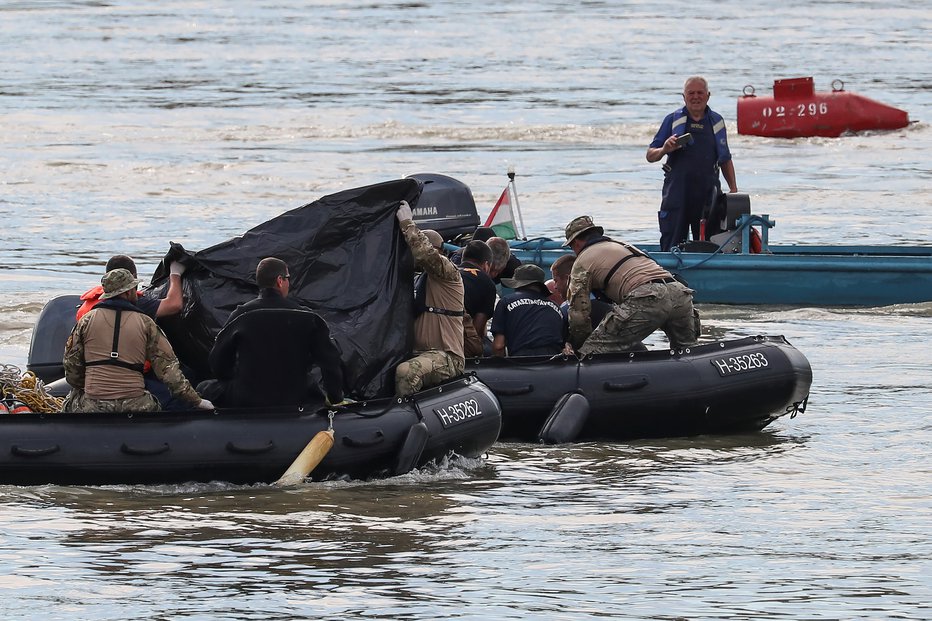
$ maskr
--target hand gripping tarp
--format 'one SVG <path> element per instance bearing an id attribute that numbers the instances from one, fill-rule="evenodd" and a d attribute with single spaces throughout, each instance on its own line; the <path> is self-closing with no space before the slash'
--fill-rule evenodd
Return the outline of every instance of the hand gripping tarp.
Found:
<path id="1" fill-rule="evenodd" d="M 216 336 L 235 307 L 256 297 L 255 267 L 263 257 L 276 257 L 286 262 L 290 270 L 290 297 L 314 310 L 326 320 L 340 348 L 346 387 L 354 398 L 365 399 L 393 394 L 394 367 L 410 355 L 412 340 L 413 262 L 394 215 L 401 199 L 415 205 L 423 187 L 416 179 L 404 179 L 339 192 L 280 215 L 235 238 L 194 253 L 174 243 L 153 276 L 152 283 L 163 297 L 167 289 L 168 267 L 172 261 L 181 261 L 187 268 L 183 277 L 185 304 L 181 316 L 161 322 L 181 361 L 191 368 L 199 380 L 211 376 L 207 359 Z"/>

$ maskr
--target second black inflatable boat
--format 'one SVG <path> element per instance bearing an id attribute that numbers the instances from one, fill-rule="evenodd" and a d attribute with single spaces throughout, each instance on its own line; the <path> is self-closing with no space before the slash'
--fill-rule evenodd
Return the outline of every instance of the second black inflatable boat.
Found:
<path id="1" fill-rule="evenodd" d="M 467 361 L 467 372 L 473 372 L 494 392 L 501 405 L 503 421 L 501 439 L 561 442 L 590 439 L 623 439 L 696 435 L 707 433 L 728 433 L 761 429 L 783 415 L 794 415 L 805 410 L 813 375 L 808 360 L 782 336 L 755 336 L 711 343 L 682 350 L 657 350 L 589 356 L 580 360 L 574 357 L 478 358 Z"/>

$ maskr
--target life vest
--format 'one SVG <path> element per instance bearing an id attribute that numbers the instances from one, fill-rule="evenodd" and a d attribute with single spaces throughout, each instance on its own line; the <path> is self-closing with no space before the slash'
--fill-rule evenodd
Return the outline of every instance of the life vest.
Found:
<path id="1" fill-rule="evenodd" d="M 103 286 L 97 285 L 81 295 L 80 300 L 83 302 L 76 312 L 76 321 L 79 321 L 84 315 L 95 307 L 101 302 L 100 298 L 103 294 Z M 151 370 L 151 362 L 147 359 L 144 364 L 143 372 L 148 374 Z"/>
<path id="2" fill-rule="evenodd" d="M 648 254 L 629 244 L 603 236 L 590 239 L 580 251 L 580 254 L 594 245 L 600 243 L 611 243 L 621 246 L 630 253 L 615 263 L 607 272 L 602 283 L 590 282 L 590 288 L 592 295 L 597 299 L 609 303 L 615 303 L 605 292 L 609 285 L 613 276 L 628 260 L 636 258 L 644 258 L 656 263 L 656 261 Z"/>
<path id="3" fill-rule="evenodd" d="M 712 126 L 715 142 L 717 166 L 719 166 L 725 161 L 724 156 L 729 153 L 727 145 L 727 134 L 724 120 L 722 116 L 714 111 L 707 107 L 706 112 Z M 680 136 L 687 133 L 687 124 L 690 118 L 685 106 L 673 112 L 672 125 L 672 131 L 673 135 Z"/>
<path id="4" fill-rule="evenodd" d="M 100 300 L 100 296 L 103 295 L 103 288 L 100 284 L 90 289 L 80 296 L 82 304 L 76 312 L 76 321 L 79 321 L 84 315 L 98 304 Z"/>
<path id="5" fill-rule="evenodd" d="M 119 355 L 119 346 L 121 326 L 121 316 L 123 312 L 137 312 L 142 313 L 142 311 L 128 303 L 111 302 L 109 299 L 98 303 L 98 307 L 114 310 L 115 314 L 113 334 L 111 351 L 109 357 L 85 362 L 86 367 L 101 365 L 110 365 L 128 369 L 143 374 L 145 370 L 145 363 L 131 363 L 121 359 Z"/>
<path id="6" fill-rule="evenodd" d="M 417 274 L 415 281 L 414 318 L 418 317 L 425 312 L 455 317 L 463 317 L 464 357 L 477 357 L 483 355 L 482 339 L 476 331 L 471 316 L 465 310 L 456 311 L 435 307 L 426 306 L 427 271 Z"/>
<path id="7" fill-rule="evenodd" d="M 426 312 L 448 316 L 463 317 L 466 311 L 462 310 L 456 311 L 426 305 L 426 294 L 428 278 L 428 273 L 425 271 L 419 274 L 415 279 L 414 286 L 414 314 L 415 318 Z"/>

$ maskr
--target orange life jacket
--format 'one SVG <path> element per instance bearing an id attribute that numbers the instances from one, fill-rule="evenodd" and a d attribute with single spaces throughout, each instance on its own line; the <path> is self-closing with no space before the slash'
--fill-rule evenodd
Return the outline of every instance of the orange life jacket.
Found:
<path id="1" fill-rule="evenodd" d="M 103 293 L 103 288 L 101 285 L 97 285 L 80 296 L 82 304 L 78 309 L 76 313 L 76 321 L 79 321 L 83 315 L 84 315 L 98 304 Z"/>

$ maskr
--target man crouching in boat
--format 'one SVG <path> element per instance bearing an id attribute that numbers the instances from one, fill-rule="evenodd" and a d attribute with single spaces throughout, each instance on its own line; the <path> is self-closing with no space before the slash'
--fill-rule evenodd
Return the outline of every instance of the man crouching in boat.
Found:
<path id="1" fill-rule="evenodd" d="M 434 231 L 421 232 L 413 221 L 412 210 L 406 201 L 402 201 L 396 215 L 403 235 L 413 254 L 417 267 L 426 273 L 426 288 L 425 309 L 414 319 L 414 349 L 415 357 L 398 365 L 395 376 L 397 396 L 405 396 L 462 374 L 465 366 L 464 349 L 464 285 L 459 271 L 451 261 L 440 253 L 436 246 L 443 243 L 439 234 Z M 438 244 L 432 243 L 428 236 L 431 232 Z"/>
<path id="2" fill-rule="evenodd" d="M 154 372 L 176 398 L 188 404 L 192 408 L 213 409 L 213 404 L 201 398 L 181 372 L 178 360 L 168 341 L 155 322 L 136 305 L 138 280 L 126 269 L 119 268 L 107 272 L 101 280 L 103 291 L 98 304 L 78 321 L 67 341 L 63 361 L 66 380 L 72 388 L 64 403 L 63 410 L 68 412 L 135 411 L 157 411 L 161 409 L 158 400 L 145 389 L 143 370 L 145 361 L 150 360 Z"/>
<path id="3" fill-rule="evenodd" d="M 594 224 L 590 216 L 580 216 L 571 221 L 565 228 L 566 242 L 562 245 L 571 247 L 577 257 L 572 269 L 568 288 L 570 345 L 581 354 L 628 351 L 638 347 L 642 340 L 659 328 L 665 332 L 673 349 L 694 345 L 699 337 L 699 319 L 693 307 L 693 291 L 675 280 L 672 275 L 636 247 L 605 237 L 603 228 Z M 615 304 L 593 330 L 590 321 L 590 292 L 598 289 Z"/>
<path id="4" fill-rule="evenodd" d="M 224 327 L 219 333 L 209 356 L 210 367 L 216 379 L 202 381 L 197 387 L 200 392 L 221 406 L 257 407 L 262 406 L 297 406 L 307 403 L 318 390 L 309 374 L 315 364 L 320 368 L 323 387 L 328 405 L 343 403 L 343 378 L 339 348 L 331 338 L 329 326 L 321 316 L 288 297 L 292 275 L 286 263 L 278 258 L 269 257 L 261 260 L 256 267 L 256 283 L 259 288 L 258 297 L 237 307 L 230 315 Z"/>

